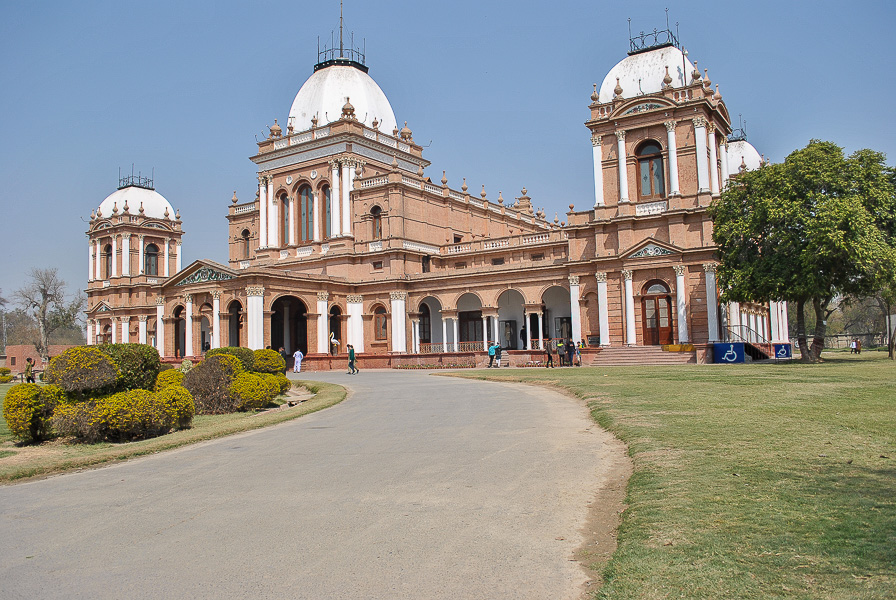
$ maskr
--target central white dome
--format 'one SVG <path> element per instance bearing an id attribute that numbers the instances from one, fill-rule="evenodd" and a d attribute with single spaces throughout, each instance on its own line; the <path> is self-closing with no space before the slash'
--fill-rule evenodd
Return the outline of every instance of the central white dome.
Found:
<path id="1" fill-rule="evenodd" d="M 175 215 L 172 205 L 160 194 L 154 190 L 135 186 L 128 186 L 117 190 L 111 194 L 100 204 L 99 211 L 103 218 L 111 218 L 116 210 L 119 215 L 123 212 L 126 204 L 130 214 L 136 216 L 142 214 L 146 217 L 157 219 L 173 219 Z M 142 206 L 143 213 L 139 212 Z"/>
<path id="2" fill-rule="evenodd" d="M 627 99 L 646 94 L 651 94 L 661 91 L 667 66 L 672 80 L 672 87 L 682 87 L 691 81 L 691 73 L 695 67 L 678 48 L 670 45 L 628 56 L 611 69 L 603 81 L 599 89 L 599 101 L 603 103 L 613 100 L 617 77 L 622 90 L 622 97 Z"/>
<path id="3" fill-rule="evenodd" d="M 390 104 L 383 92 L 372 78 L 361 69 L 353 66 L 334 64 L 315 71 L 303 85 L 296 96 L 289 113 L 290 121 L 295 131 L 303 131 L 312 127 L 312 117 L 317 116 L 319 126 L 339 120 L 347 97 L 354 108 L 356 119 L 371 128 L 375 118 L 378 122 L 379 130 L 390 134 L 398 126 Z"/>

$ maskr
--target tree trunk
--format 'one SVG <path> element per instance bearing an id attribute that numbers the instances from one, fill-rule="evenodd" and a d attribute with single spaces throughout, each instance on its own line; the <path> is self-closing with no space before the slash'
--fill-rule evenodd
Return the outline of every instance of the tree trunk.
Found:
<path id="1" fill-rule="evenodd" d="M 892 313 L 892 306 L 888 299 L 884 302 L 886 311 L 884 321 L 887 327 L 887 340 L 888 358 L 893 361 L 896 356 L 896 325 L 890 317 Z"/>
<path id="2" fill-rule="evenodd" d="M 811 362 L 820 362 L 820 356 L 824 346 L 827 323 L 826 321 L 828 314 L 827 308 L 831 300 L 822 300 L 818 298 L 813 298 L 813 304 L 816 314 L 816 325 L 813 339 L 811 347 Z"/>
<path id="3" fill-rule="evenodd" d="M 806 337 L 805 320 L 804 308 L 805 302 L 803 299 L 797 301 L 797 339 L 801 357 L 801 361 L 806 362 L 811 362 L 811 357 Z"/>

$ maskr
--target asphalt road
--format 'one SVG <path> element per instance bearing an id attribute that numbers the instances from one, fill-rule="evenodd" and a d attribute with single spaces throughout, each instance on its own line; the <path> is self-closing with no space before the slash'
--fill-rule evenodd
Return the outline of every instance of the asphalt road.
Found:
<path id="1" fill-rule="evenodd" d="M 580 543 L 587 507 L 599 485 L 610 448 L 609 436 L 591 422 L 582 403 L 549 391 L 519 385 L 474 382 L 413 372 L 365 371 L 355 377 L 336 372 L 302 376 L 345 384 L 354 392 L 343 404 L 295 421 L 109 467 L 0 488 L 0 598 L 86 598 L 459 599 L 577 599 L 587 576 L 571 556 Z"/>

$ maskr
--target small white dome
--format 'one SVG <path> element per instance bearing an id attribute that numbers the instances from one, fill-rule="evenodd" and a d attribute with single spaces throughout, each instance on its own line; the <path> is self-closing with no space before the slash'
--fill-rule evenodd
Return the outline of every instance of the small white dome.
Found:
<path id="1" fill-rule="evenodd" d="M 617 78 L 622 89 L 622 98 L 629 99 L 644 94 L 660 92 L 668 65 L 673 87 L 682 87 L 690 82 L 694 66 L 679 49 L 673 46 L 667 46 L 628 56 L 612 68 L 603 81 L 599 89 L 599 102 L 612 102 Z"/>
<path id="2" fill-rule="evenodd" d="M 728 147 L 728 169 L 732 175 L 737 174 L 742 164 L 745 164 L 747 170 L 754 170 L 759 168 L 762 162 L 762 158 L 758 151 L 748 142 L 744 140 L 729 142 Z"/>
<path id="3" fill-rule="evenodd" d="M 174 219 L 175 213 L 170 203 L 159 193 L 150 189 L 133 186 L 130 186 L 117 190 L 108 196 L 101 204 L 99 208 L 102 218 L 108 218 L 113 216 L 113 208 L 117 207 L 117 214 L 122 214 L 126 202 L 128 206 L 129 214 L 139 217 L 141 202 L 144 210 L 143 215 L 148 218 L 163 219 L 167 218 Z M 168 217 L 164 216 L 167 209 Z"/>
<path id="4" fill-rule="evenodd" d="M 397 124 L 391 105 L 383 92 L 372 78 L 361 69 L 353 66 L 334 64 L 320 69 L 313 73 L 303 85 L 296 96 L 289 113 L 290 121 L 295 131 L 303 131 L 312 127 L 311 120 L 316 114 L 319 126 L 339 120 L 347 97 L 354 108 L 356 119 L 371 128 L 375 118 L 379 123 L 378 130 L 391 134 Z"/>

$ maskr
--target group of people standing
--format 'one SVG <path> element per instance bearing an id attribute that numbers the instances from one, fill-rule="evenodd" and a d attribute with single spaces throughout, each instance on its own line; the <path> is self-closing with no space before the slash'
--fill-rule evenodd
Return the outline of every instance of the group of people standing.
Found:
<path id="1" fill-rule="evenodd" d="M 545 339 L 543 342 L 543 348 L 545 356 L 545 368 L 554 368 L 554 356 L 557 354 L 559 366 L 581 366 L 581 349 L 585 347 L 584 340 L 576 344 L 570 339 L 565 340 L 560 339 L 556 340 Z"/>
<path id="2" fill-rule="evenodd" d="M 850 346 L 850 354 L 860 354 L 862 349 L 862 343 L 860 339 L 856 338 L 851 341 Z"/>

